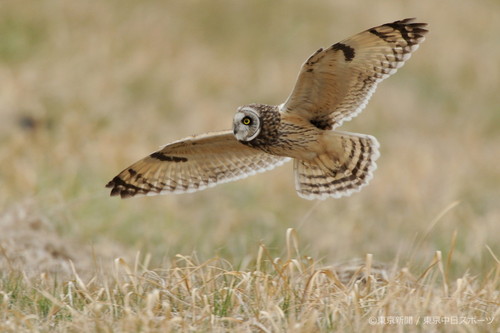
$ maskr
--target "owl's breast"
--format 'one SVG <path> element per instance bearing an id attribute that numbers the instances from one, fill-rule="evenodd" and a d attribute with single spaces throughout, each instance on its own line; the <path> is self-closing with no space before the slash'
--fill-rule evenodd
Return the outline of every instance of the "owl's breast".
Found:
<path id="1" fill-rule="evenodd" d="M 320 152 L 321 148 L 319 143 L 319 139 L 322 135 L 322 131 L 312 125 L 308 122 L 302 121 L 302 119 L 298 119 L 283 117 L 276 128 L 271 131 L 265 131 L 254 140 L 248 143 L 251 146 L 270 154 L 274 155 L 290 157 L 300 159 L 307 160 L 315 158 Z"/>

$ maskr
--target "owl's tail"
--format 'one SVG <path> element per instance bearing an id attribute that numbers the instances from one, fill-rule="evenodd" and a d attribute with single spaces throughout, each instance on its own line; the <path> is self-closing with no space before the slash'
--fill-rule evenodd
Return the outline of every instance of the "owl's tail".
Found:
<path id="1" fill-rule="evenodd" d="M 332 152 L 323 154 L 318 156 L 312 160 L 294 160 L 294 164 L 296 188 L 298 195 L 303 198 L 311 200 L 316 199 L 325 199 L 329 197 L 337 198 L 350 195 L 354 192 L 358 191 L 369 182 L 372 177 L 372 173 L 377 167 L 375 162 L 379 155 L 378 149 L 379 145 L 376 139 L 372 136 L 366 135 L 332 131 L 328 139 L 333 147 Z"/>

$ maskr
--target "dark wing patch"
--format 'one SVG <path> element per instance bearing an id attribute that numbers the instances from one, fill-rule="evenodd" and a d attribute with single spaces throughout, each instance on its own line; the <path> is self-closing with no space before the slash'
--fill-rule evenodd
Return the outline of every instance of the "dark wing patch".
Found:
<path id="1" fill-rule="evenodd" d="M 334 50 L 341 50 L 344 54 L 345 61 L 348 62 L 352 61 L 355 56 L 355 50 L 351 47 L 345 44 L 341 43 L 337 43 L 333 45 L 332 45 L 331 49 Z"/>
<path id="2" fill-rule="evenodd" d="M 187 162 L 188 160 L 188 159 L 184 157 L 172 156 L 167 155 L 161 152 L 155 152 L 149 155 L 149 156 L 153 158 L 157 159 L 161 161 L 178 162 Z"/>

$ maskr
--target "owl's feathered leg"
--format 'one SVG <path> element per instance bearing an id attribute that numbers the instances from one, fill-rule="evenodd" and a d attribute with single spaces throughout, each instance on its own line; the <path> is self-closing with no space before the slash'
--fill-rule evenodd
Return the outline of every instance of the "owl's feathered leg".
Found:
<path id="1" fill-rule="evenodd" d="M 358 191 L 369 182 L 372 177 L 372 173 L 377 167 L 375 162 L 379 155 L 378 149 L 379 145 L 377 141 L 374 137 L 367 135 L 339 132 L 329 132 L 327 139 L 334 149 L 328 152 L 319 155 L 315 158 L 311 160 L 303 160 L 295 159 L 294 164 L 296 188 L 298 195 L 303 198 L 311 200 L 316 199 L 325 199 L 329 197 L 337 198 L 350 195 L 354 192 Z"/>

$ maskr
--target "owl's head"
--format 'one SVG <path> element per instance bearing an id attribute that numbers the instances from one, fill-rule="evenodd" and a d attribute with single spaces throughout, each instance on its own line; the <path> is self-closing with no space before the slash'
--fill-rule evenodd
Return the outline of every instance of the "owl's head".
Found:
<path id="1" fill-rule="evenodd" d="M 238 108 L 233 120 L 233 132 L 235 136 L 238 141 L 247 142 L 254 140 L 258 136 L 261 131 L 261 119 L 260 114 L 257 109 L 250 105 Z"/>

